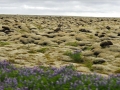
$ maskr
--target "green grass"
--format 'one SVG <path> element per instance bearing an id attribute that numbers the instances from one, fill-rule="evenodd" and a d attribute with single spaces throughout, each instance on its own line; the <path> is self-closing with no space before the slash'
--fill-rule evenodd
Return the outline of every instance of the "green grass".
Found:
<path id="1" fill-rule="evenodd" d="M 93 47 L 91 46 L 87 46 L 83 49 L 86 50 L 92 50 Z"/>
<path id="2" fill-rule="evenodd" d="M 91 70 L 92 70 L 92 66 L 93 64 L 91 60 L 84 58 L 83 57 L 81 53 L 72 53 L 71 51 L 68 51 L 64 52 L 64 55 L 66 55 L 70 57 L 70 59 L 71 57 L 74 62 L 79 62 L 77 63 L 81 62 L 80 63 L 82 62 L 83 63 L 85 67 L 87 67 Z"/>
<path id="3" fill-rule="evenodd" d="M 48 50 L 50 49 L 45 47 L 37 50 L 35 51 L 39 52 L 44 53 Z"/>
<path id="4" fill-rule="evenodd" d="M 1 42 L 0 40 L 0 45 L 1 47 L 6 45 L 10 45 L 10 43 L 8 42 Z"/>
<path id="5" fill-rule="evenodd" d="M 91 60 L 87 59 L 84 58 L 84 63 L 82 64 L 86 65 L 84 66 L 90 69 L 92 72 L 92 66 L 93 64 Z"/>
<path id="6" fill-rule="evenodd" d="M 66 55 L 70 57 L 70 59 L 71 57 L 74 62 L 79 62 L 77 63 L 83 62 L 82 54 L 79 52 L 74 53 L 70 51 L 66 51 L 65 53 L 64 51 L 64 55 Z"/>

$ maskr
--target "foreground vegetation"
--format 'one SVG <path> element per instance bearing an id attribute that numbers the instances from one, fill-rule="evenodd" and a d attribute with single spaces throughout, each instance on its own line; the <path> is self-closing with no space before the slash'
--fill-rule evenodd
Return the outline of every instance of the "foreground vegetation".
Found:
<path id="1" fill-rule="evenodd" d="M 8 62 L 6 61 L 1 61 L 0 64 L 0 90 L 120 90 L 120 74 L 114 75 L 109 75 L 108 78 L 103 77 L 99 75 L 93 74 L 95 75 L 88 74 L 90 75 L 86 75 L 82 74 L 81 73 L 76 71 L 73 65 L 65 66 L 58 69 L 59 68 L 50 67 L 46 67 L 42 66 L 31 68 L 24 67 L 20 68 L 17 68 Z"/>

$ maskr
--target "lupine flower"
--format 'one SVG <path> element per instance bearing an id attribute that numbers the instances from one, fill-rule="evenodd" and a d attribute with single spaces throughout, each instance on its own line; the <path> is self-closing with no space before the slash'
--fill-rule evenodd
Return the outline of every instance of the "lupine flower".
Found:
<path id="1" fill-rule="evenodd" d="M 0 90 L 4 90 L 4 86 L 0 86 Z"/>
<path id="2" fill-rule="evenodd" d="M 44 70 L 44 69 L 38 67 L 30 68 L 25 67 L 21 68 L 14 68 L 14 66 L 5 61 L 1 62 L 0 63 L 0 90 L 9 90 L 9 88 L 13 90 L 58 90 L 65 90 L 63 89 L 70 90 L 114 90 L 112 89 L 120 90 L 120 74 L 112 75 L 108 76 L 108 78 L 106 78 L 96 74 L 92 75 L 91 74 L 85 75 L 75 70 L 74 69 L 72 65 L 64 66 L 60 68 L 59 69 L 54 67 L 50 67 Z M 100 88 L 102 89 L 99 89 Z"/>

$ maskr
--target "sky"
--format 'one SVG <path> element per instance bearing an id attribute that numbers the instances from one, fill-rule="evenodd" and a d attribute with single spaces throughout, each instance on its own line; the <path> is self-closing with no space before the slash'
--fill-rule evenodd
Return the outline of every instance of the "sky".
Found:
<path id="1" fill-rule="evenodd" d="M 97 17 L 120 17 L 120 0 L 0 0 L 0 14 L 15 14 L 32 15 L 54 15 L 75 16 L 80 16 Z"/>

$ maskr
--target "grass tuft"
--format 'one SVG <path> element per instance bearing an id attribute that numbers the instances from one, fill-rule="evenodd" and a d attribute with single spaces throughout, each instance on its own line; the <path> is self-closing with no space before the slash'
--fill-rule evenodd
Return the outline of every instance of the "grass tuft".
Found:
<path id="1" fill-rule="evenodd" d="M 10 45 L 10 43 L 8 42 L 1 42 L 0 40 L 0 45 L 1 47 L 6 45 Z"/>
<path id="2" fill-rule="evenodd" d="M 75 62 L 80 62 L 78 63 L 83 62 L 83 58 L 82 57 L 81 51 L 77 50 L 73 52 L 69 51 L 67 51 L 63 54 L 69 56 L 71 58 L 73 58 L 71 59 Z"/>
<path id="3" fill-rule="evenodd" d="M 45 48 L 42 48 L 35 51 L 39 52 L 44 53 L 48 50 L 50 49 L 43 47 Z"/>

